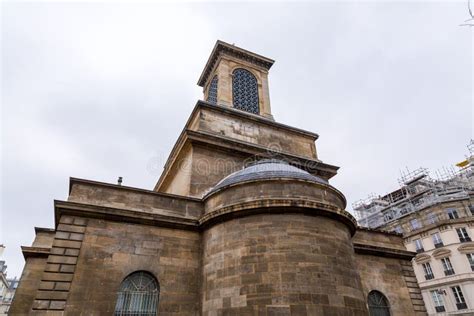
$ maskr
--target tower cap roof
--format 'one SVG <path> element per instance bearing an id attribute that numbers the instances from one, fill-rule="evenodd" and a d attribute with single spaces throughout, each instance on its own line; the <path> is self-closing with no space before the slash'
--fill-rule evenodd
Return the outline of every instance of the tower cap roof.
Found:
<path id="1" fill-rule="evenodd" d="M 220 54 L 224 52 L 228 54 L 239 58 L 260 66 L 266 69 L 270 69 L 274 62 L 274 60 L 268 58 L 246 50 L 231 44 L 218 40 L 217 41 L 205 66 L 198 81 L 199 86 L 203 87 L 207 81 L 215 65 Z"/>

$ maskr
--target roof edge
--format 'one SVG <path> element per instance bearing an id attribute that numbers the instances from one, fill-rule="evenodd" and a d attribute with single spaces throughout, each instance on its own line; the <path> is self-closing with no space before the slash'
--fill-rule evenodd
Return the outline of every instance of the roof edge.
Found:
<path id="1" fill-rule="evenodd" d="M 214 66 L 219 56 L 222 52 L 226 52 L 232 55 L 242 56 L 243 57 L 250 60 L 253 64 L 254 63 L 258 64 L 269 70 L 275 61 L 271 59 L 236 46 L 225 42 L 220 40 L 217 40 L 215 45 L 198 80 L 197 84 L 203 88 L 207 81 Z"/>
<path id="2" fill-rule="evenodd" d="M 133 191 L 137 193 L 156 195 L 176 199 L 186 200 L 194 202 L 201 202 L 201 199 L 196 198 L 192 197 L 178 195 L 174 194 L 159 192 L 152 190 L 145 189 L 127 186 L 96 181 L 78 178 L 70 177 L 69 194 L 71 193 L 72 188 L 73 184 L 85 184 L 106 187 L 115 189 Z"/>

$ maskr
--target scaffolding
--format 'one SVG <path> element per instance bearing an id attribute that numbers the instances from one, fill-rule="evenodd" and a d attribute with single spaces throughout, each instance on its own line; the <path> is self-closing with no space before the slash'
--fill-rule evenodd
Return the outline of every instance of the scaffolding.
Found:
<path id="1" fill-rule="evenodd" d="M 457 170 L 453 167 L 445 168 L 436 171 L 434 177 L 431 177 L 428 169 L 424 168 L 419 168 L 411 171 L 407 168 L 400 172 L 400 177 L 398 181 L 400 188 L 383 196 L 377 196 L 373 193 L 367 198 L 353 203 L 353 209 L 360 226 L 372 228 L 376 228 L 386 224 L 408 214 L 421 210 L 437 203 L 469 197 L 469 192 L 474 192 L 474 142 L 472 139 L 468 146 L 469 154 L 463 162 L 456 164 Z"/>

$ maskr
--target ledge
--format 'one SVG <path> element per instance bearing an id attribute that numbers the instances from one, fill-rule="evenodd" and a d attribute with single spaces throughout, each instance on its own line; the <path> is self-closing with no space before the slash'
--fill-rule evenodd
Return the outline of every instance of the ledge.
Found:
<path id="1" fill-rule="evenodd" d="M 316 133 L 312 132 L 295 127 L 281 123 L 275 121 L 257 114 L 253 114 L 245 111 L 236 109 L 232 107 L 223 106 L 207 102 L 202 100 L 198 100 L 196 105 L 196 109 L 199 106 L 205 108 L 228 114 L 232 116 L 244 118 L 277 128 L 282 129 L 290 130 L 293 132 L 314 138 L 316 141 L 320 136 Z"/>
<path id="2" fill-rule="evenodd" d="M 408 233 L 404 234 L 403 238 L 409 238 L 415 235 L 417 235 L 428 231 L 432 229 L 440 227 L 440 226 L 453 224 L 464 223 L 472 222 L 472 216 L 465 216 L 467 217 L 463 217 L 456 219 L 446 219 L 440 220 L 434 223 L 435 224 L 430 224 L 416 230 L 414 230 Z M 409 213 L 412 214 L 414 213 Z"/>
<path id="3" fill-rule="evenodd" d="M 273 214 L 300 213 L 310 216 L 321 216 L 334 219 L 344 224 L 348 227 L 351 236 L 355 235 L 356 227 L 356 221 L 347 211 L 339 209 L 331 205 L 321 202 L 304 200 L 280 199 L 263 199 L 256 201 L 251 201 L 240 203 L 233 205 L 228 205 L 216 209 L 204 215 L 199 221 L 200 225 L 204 229 L 217 223 L 231 219 L 252 215 L 269 213 Z"/>
<path id="4" fill-rule="evenodd" d="M 318 159 L 312 159 L 308 157 L 296 155 L 288 152 L 279 151 L 274 151 L 264 146 L 254 143 L 250 143 L 236 139 L 224 136 L 201 131 L 186 130 L 187 139 L 200 142 L 222 148 L 228 148 L 235 151 L 237 147 L 243 152 L 259 157 L 269 158 L 274 157 L 272 154 L 279 155 L 283 157 L 282 159 L 290 162 L 296 166 L 304 170 L 309 171 L 308 169 L 323 170 L 327 170 L 328 176 L 326 177 L 330 178 L 335 175 L 339 167 L 324 163 Z"/>
<path id="5" fill-rule="evenodd" d="M 419 253 L 415 258 L 415 262 L 420 264 L 425 263 L 431 261 L 431 256 L 427 254 L 423 253 Z"/>
<path id="6" fill-rule="evenodd" d="M 210 74 L 213 69 L 216 62 L 221 53 L 224 52 L 228 54 L 233 56 L 237 56 L 266 69 L 270 69 L 274 62 L 275 61 L 271 59 L 257 54 L 228 43 L 218 40 L 215 45 L 201 74 L 197 84 L 202 87 L 204 86 L 207 81 Z"/>
<path id="7" fill-rule="evenodd" d="M 389 235 L 397 236 L 399 237 L 403 237 L 403 234 L 392 231 L 389 231 L 376 228 L 371 228 L 362 226 L 358 226 L 357 229 L 358 230 L 371 232 L 384 234 Z"/>
<path id="8" fill-rule="evenodd" d="M 35 232 L 36 234 L 40 232 L 53 233 L 57 232 L 54 230 L 56 229 L 51 228 L 35 227 L 34 226 Z"/>
<path id="9" fill-rule="evenodd" d="M 467 243 L 463 243 L 456 249 L 461 253 L 473 253 L 474 251 L 474 242 L 469 242 Z"/>
<path id="10" fill-rule="evenodd" d="M 191 230 L 197 230 L 198 226 L 198 221 L 184 218 L 145 212 L 135 211 L 94 205 L 54 200 L 55 216 L 55 226 L 57 227 L 61 215 L 69 215 L 112 220 L 113 221 L 134 223 L 172 228 L 186 229 Z"/>
<path id="11" fill-rule="evenodd" d="M 49 256 L 50 252 L 50 248 L 40 247 L 35 247 L 21 246 L 21 249 L 25 260 L 28 258 L 46 258 Z"/>
<path id="12" fill-rule="evenodd" d="M 154 188 L 154 191 L 159 190 L 170 169 L 178 155 L 181 147 L 183 147 L 190 134 L 189 128 L 193 120 L 200 109 L 204 108 L 238 117 L 243 118 L 263 124 L 271 126 L 275 128 L 289 130 L 296 133 L 310 137 L 316 140 L 319 138 L 319 134 L 314 133 L 273 121 L 273 120 L 257 115 L 238 110 L 233 108 L 212 104 L 202 100 L 198 100 L 186 122 L 184 127 L 174 145 L 168 157 L 164 166 L 164 169 Z M 328 178 L 334 176 L 339 167 L 328 165 L 319 161 L 317 162 L 329 169 L 335 169 Z M 255 144 L 250 143 L 240 142 L 250 147 Z M 202 135 L 207 135 L 207 134 L 195 132 Z M 264 148 L 267 152 L 268 152 L 268 148 Z M 218 135 L 211 135 L 215 137 Z M 258 146 L 254 146 L 253 147 L 258 148 Z"/>
<path id="13" fill-rule="evenodd" d="M 353 245 L 355 253 L 367 255 L 371 255 L 384 257 L 389 258 L 395 258 L 405 260 L 410 260 L 417 255 L 415 252 L 406 251 L 383 247 L 357 243 Z"/>
<path id="14" fill-rule="evenodd" d="M 448 286 L 454 284 L 458 284 L 469 283 L 474 281 L 474 276 L 470 273 L 460 273 L 462 274 L 458 274 L 447 276 L 445 276 L 426 281 L 419 282 L 420 291 L 421 290 L 425 290 L 443 287 L 444 286 Z"/>

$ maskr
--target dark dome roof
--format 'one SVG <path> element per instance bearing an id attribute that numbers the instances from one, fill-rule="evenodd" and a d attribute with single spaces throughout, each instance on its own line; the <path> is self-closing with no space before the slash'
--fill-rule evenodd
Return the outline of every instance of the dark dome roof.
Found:
<path id="1" fill-rule="evenodd" d="M 229 175 L 216 184 L 206 195 L 208 195 L 224 187 L 243 182 L 252 181 L 261 179 L 278 178 L 289 178 L 309 181 L 324 184 L 328 184 L 328 181 L 319 177 L 312 175 L 306 171 L 290 165 L 284 161 L 278 160 L 261 160 Z"/>

